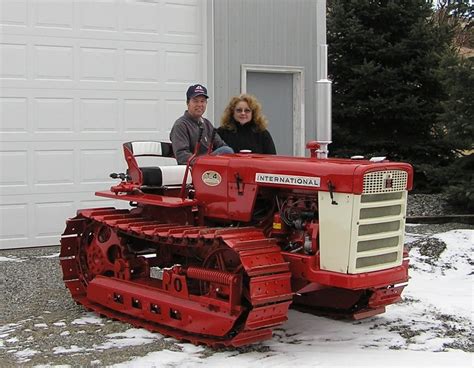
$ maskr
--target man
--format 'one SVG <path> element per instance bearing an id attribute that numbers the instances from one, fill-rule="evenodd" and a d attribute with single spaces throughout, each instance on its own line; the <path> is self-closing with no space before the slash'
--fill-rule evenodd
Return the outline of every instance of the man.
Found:
<path id="1" fill-rule="evenodd" d="M 212 135 L 214 128 L 210 121 L 202 116 L 206 110 L 208 97 L 206 88 L 200 84 L 196 84 L 189 87 L 186 94 L 187 102 L 187 109 L 181 117 L 176 120 L 170 133 L 170 139 L 172 143 L 173 151 L 178 164 L 187 164 L 188 159 L 194 152 L 199 136 L 201 126 L 203 130 L 200 149 L 198 153 L 200 155 L 206 153 L 211 142 Z M 233 151 L 216 133 L 213 144 L 213 154 L 233 153 Z"/>

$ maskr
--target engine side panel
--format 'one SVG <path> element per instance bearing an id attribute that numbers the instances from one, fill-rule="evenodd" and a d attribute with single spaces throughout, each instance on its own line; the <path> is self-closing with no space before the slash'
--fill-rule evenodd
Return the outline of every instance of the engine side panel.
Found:
<path id="1" fill-rule="evenodd" d="M 349 261 L 351 246 L 352 225 L 354 198 L 353 194 L 339 193 L 334 193 L 333 198 L 337 205 L 334 204 L 328 192 L 318 192 L 319 214 L 320 258 L 320 269 L 343 273 L 348 273 Z"/>

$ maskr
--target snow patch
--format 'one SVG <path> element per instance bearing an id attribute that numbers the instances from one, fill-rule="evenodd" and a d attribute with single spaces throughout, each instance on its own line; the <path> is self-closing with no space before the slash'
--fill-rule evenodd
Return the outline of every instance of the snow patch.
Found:
<path id="1" fill-rule="evenodd" d="M 39 351 L 32 349 L 28 348 L 23 350 L 22 350 L 15 353 L 15 355 L 19 360 L 21 362 L 25 362 L 31 359 L 29 359 L 29 358 L 39 353 Z"/>
<path id="2" fill-rule="evenodd" d="M 0 262 L 23 262 L 26 260 L 24 259 L 18 258 L 15 256 L 7 256 L 9 257 L 0 256 Z"/>
<path id="3" fill-rule="evenodd" d="M 103 320 L 94 314 L 92 313 L 86 313 L 86 315 L 85 316 L 75 320 L 71 322 L 71 324 L 82 325 L 91 324 L 104 325 Z"/>
<path id="4" fill-rule="evenodd" d="M 143 329 L 139 329 L 133 328 L 121 333 L 115 333 L 106 335 L 110 340 L 102 344 L 98 345 L 94 345 L 94 348 L 101 350 L 109 349 L 114 348 L 121 348 L 129 346 L 136 346 L 153 343 L 157 339 L 162 337 L 162 335 L 150 332 Z"/>
<path id="5" fill-rule="evenodd" d="M 67 354 L 81 352 L 85 350 L 85 348 L 81 348 L 76 345 L 72 345 L 68 348 L 62 347 L 63 346 L 55 347 L 53 349 L 53 353 L 56 354 Z"/>
<path id="6" fill-rule="evenodd" d="M 42 256 L 38 256 L 34 258 L 59 258 L 59 254 L 61 253 L 58 252 L 50 255 Z"/>

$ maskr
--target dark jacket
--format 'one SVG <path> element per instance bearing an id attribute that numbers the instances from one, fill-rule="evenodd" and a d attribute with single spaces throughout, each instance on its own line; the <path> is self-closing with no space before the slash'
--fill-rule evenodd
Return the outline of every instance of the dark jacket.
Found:
<path id="1" fill-rule="evenodd" d="M 193 153 L 199 137 L 199 126 L 202 125 L 203 129 L 203 134 L 201 140 L 200 152 L 197 154 L 206 154 L 214 128 L 210 121 L 204 118 L 199 122 L 192 118 L 188 111 L 185 111 L 184 115 L 177 119 L 172 128 L 170 135 L 170 139 L 172 143 L 173 151 L 178 164 L 186 164 L 188 159 Z M 216 134 L 213 144 L 213 149 L 225 146 L 225 144 L 218 134 Z"/>
<path id="2" fill-rule="evenodd" d="M 218 135 L 237 153 L 241 150 L 249 150 L 254 153 L 269 154 L 276 154 L 275 146 L 271 135 L 268 130 L 258 131 L 256 124 L 252 121 L 243 125 L 233 121 L 236 130 L 234 131 L 226 129 L 223 127 L 218 127 Z"/>

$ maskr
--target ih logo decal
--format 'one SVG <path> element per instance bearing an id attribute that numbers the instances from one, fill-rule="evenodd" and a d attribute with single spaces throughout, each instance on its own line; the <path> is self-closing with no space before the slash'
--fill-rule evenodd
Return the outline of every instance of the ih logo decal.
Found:
<path id="1" fill-rule="evenodd" d="M 222 180 L 221 176 L 218 172 L 214 171 L 205 171 L 202 175 L 202 180 L 206 185 L 211 186 L 216 186 L 220 184 Z"/>
<path id="2" fill-rule="evenodd" d="M 383 176 L 383 189 L 392 189 L 393 187 L 393 177 L 392 173 L 385 173 Z"/>

